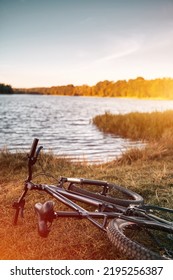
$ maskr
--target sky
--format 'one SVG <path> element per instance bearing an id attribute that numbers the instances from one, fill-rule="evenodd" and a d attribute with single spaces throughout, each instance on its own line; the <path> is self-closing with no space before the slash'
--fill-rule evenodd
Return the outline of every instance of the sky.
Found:
<path id="1" fill-rule="evenodd" d="M 113 81 L 134 79 L 139 76 L 147 79 L 151 79 L 167 77 L 173 78 L 173 0 L 53 0 L 0 0 L 0 83 L 10 84 L 12 87 L 21 88 L 39 87 L 40 86 L 46 87 L 71 84 L 76 85 L 81 85 L 86 84 L 91 86 L 96 84 L 97 82 L 106 80 Z"/>

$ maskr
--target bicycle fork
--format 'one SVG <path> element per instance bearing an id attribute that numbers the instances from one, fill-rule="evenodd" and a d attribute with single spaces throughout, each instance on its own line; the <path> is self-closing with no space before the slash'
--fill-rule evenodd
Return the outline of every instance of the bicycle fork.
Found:
<path id="1" fill-rule="evenodd" d="M 25 188 L 22 194 L 19 198 L 17 202 L 15 201 L 12 206 L 13 206 L 14 209 L 16 209 L 15 215 L 14 217 L 13 224 L 16 225 L 18 220 L 19 212 L 21 215 L 21 217 L 24 217 L 24 212 L 23 214 L 24 210 L 25 202 L 25 197 L 28 190 L 26 187 Z"/>

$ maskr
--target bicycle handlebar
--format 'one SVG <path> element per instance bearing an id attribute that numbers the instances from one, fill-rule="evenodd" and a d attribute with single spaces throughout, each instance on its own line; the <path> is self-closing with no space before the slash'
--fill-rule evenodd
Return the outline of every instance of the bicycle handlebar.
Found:
<path id="1" fill-rule="evenodd" d="M 29 157 L 30 158 L 34 158 L 34 157 L 36 150 L 39 139 L 35 138 L 34 139 L 30 150 Z"/>
<path id="2" fill-rule="evenodd" d="M 84 184 L 93 185 L 102 186 L 106 186 L 104 187 L 108 186 L 108 185 L 107 181 L 97 180 L 88 179 L 82 178 L 73 178 L 61 177 L 61 180 L 65 182 L 77 183 Z"/>
<path id="3" fill-rule="evenodd" d="M 28 177 L 27 181 L 31 181 L 32 177 L 32 166 L 36 163 L 38 156 L 40 152 L 43 147 L 44 146 L 40 146 L 37 150 L 37 147 L 39 139 L 35 138 L 34 138 L 30 151 L 28 155 Z"/>

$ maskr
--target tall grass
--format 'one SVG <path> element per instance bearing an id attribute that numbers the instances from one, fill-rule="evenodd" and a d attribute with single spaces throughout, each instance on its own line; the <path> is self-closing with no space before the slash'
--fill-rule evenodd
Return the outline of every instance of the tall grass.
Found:
<path id="1" fill-rule="evenodd" d="M 122 115 L 123 114 L 118 114 L 104 113 L 106 114 L 96 116 L 93 120 L 93 124 L 95 124 L 98 128 L 100 130 L 106 133 L 110 133 L 115 135 L 134 140 L 158 141 L 163 135 L 171 132 L 173 136 L 173 110 L 166 110 L 168 111 L 160 112 L 142 113 L 134 112 Z"/>

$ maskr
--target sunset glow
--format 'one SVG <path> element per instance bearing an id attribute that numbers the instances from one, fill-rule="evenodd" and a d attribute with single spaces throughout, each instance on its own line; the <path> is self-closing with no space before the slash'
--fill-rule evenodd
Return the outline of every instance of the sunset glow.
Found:
<path id="1" fill-rule="evenodd" d="M 132 0 L 113 1 L 91 0 L 86 1 L 72 0 L 59 1 L 52 0 L 48 1 L 42 0 L 37 1 L 29 0 L 6 0 L 0 1 L 1 50 L 0 55 L 0 82 L 10 84 L 14 87 L 29 87 L 65 85 L 69 84 L 80 85 L 84 84 L 93 85 L 100 81 L 107 80 L 115 81 L 132 79 L 139 76 L 149 79 L 168 77 L 172 78 L 173 46 L 173 1 L 169 0 L 148 0 L 144 1 Z"/>

